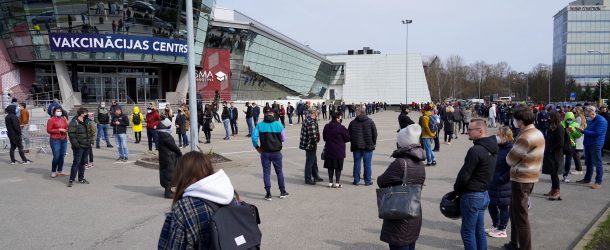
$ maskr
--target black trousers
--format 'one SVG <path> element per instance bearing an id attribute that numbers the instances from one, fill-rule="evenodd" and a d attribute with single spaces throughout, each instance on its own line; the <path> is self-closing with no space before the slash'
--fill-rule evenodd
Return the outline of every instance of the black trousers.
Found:
<path id="1" fill-rule="evenodd" d="M 135 143 L 140 143 L 142 135 L 142 132 L 134 132 L 135 136 L 134 135 L 135 139 Z"/>
<path id="2" fill-rule="evenodd" d="M 217 124 L 218 123 L 222 122 L 220 121 L 220 117 L 217 112 L 217 111 L 213 112 L 212 111 L 215 121 L 216 119 Z"/>
<path id="3" fill-rule="evenodd" d="M 18 149 L 19 154 L 23 162 L 27 161 L 28 160 L 25 155 L 22 142 L 22 138 L 19 134 L 15 136 L 9 137 L 10 145 L 10 156 L 11 162 L 15 162 L 15 149 Z"/>
<path id="4" fill-rule="evenodd" d="M 237 119 L 232 119 L 231 121 L 230 119 L 230 123 L 232 134 L 232 135 L 236 135 L 238 134 L 238 130 Z"/>
<path id="5" fill-rule="evenodd" d="M 211 138 L 211 130 L 209 129 L 209 125 L 208 123 L 204 123 L 203 130 L 206 140 L 206 142 L 210 142 Z M 212 122 L 211 120 L 210 122 Z"/>

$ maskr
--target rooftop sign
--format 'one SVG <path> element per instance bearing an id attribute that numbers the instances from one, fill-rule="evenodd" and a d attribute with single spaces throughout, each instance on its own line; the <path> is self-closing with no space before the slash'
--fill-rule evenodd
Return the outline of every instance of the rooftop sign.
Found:
<path id="1" fill-rule="evenodd" d="M 569 10 L 572 11 L 600 11 L 602 10 L 602 6 L 569 6 Z"/>
<path id="2" fill-rule="evenodd" d="M 130 53 L 153 54 L 177 56 L 187 56 L 188 48 L 185 40 L 181 40 L 153 37 L 116 34 L 71 33 L 49 33 L 49 38 L 51 51 L 64 52 L 107 52 Z"/>

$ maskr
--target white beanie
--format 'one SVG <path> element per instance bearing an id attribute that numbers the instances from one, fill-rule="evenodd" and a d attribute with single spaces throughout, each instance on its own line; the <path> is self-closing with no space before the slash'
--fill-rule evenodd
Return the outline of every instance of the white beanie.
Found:
<path id="1" fill-rule="evenodd" d="M 170 128 L 172 124 L 170 120 L 167 118 L 166 118 L 160 122 L 163 126 L 165 130 L 166 129 Z"/>
<path id="2" fill-rule="evenodd" d="M 420 136 L 422 132 L 421 126 L 417 124 L 412 124 L 400 130 L 397 136 L 397 143 L 399 147 L 405 147 L 409 145 L 416 144 L 420 144 Z"/>

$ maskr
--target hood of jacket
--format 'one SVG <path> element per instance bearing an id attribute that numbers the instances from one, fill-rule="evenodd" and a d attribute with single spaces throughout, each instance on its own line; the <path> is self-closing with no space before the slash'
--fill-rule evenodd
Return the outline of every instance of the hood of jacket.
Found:
<path id="1" fill-rule="evenodd" d="M 487 149 L 490 153 L 494 154 L 494 155 L 498 153 L 499 147 L 496 139 L 495 136 L 489 136 L 487 137 L 481 138 L 477 140 L 474 141 L 474 145 L 478 145 L 483 147 Z"/>
<path id="2" fill-rule="evenodd" d="M 426 158 L 425 153 L 421 145 L 419 144 L 412 144 L 405 147 L 400 148 L 396 150 L 392 153 L 392 157 L 395 158 L 409 158 L 416 162 L 420 161 L 424 161 Z"/>
<path id="3" fill-rule="evenodd" d="M 140 111 L 139 106 L 138 108 L 137 106 L 133 108 L 133 113 L 136 114 L 140 113 Z"/>
<path id="4" fill-rule="evenodd" d="M 570 119 L 571 120 L 575 121 L 575 116 L 573 112 L 567 112 L 566 114 L 565 112 L 564 122 Z"/>
<path id="5" fill-rule="evenodd" d="M 183 197 L 193 197 L 205 199 L 221 205 L 227 205 L 233 200 L 234 194 L 234 188 L 229 178 L 222 169 L 217 172 L 194 183 L 185 189 Z"/>
<path id="6" fill-rule="evenodd" d="M 359 122 L 363 122 L 371 119 L 368 116 L 364 115 L 360 115 L 356 117 L 355 120 Z"/>
<path id="7" fill-rule="evenodd" d="M 5 111 L 7 114 L 11 114 L 16 115 L 16 106 L 14 105 L 10 105 L 6 107 Z"/>
<path id="8" fill-rule="evenodd" d="M 108 109 L 104 106 L 105 107 L 101 107 L 101 103 L 98 107 L 98 113 L 101 114 L 108 114 Z"/>

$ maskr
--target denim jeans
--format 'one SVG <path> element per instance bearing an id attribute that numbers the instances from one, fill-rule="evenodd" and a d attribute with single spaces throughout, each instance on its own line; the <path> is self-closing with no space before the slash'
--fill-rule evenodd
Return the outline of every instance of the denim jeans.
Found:
<path id="1" fill-rule="evenodd" d="M 115 134 L 115 138 L 119 155 L 119 157 L 124 158 L 128 158 L 128 151 L 127 140 L 127 135 L 125 134 Z"/>
<path id="2" fill-rule="evenodd" d="M 354 164 L 353 174 L 354 178 L 354 184 L 358 184 L 360 181 L 360 171 L 362 162 L 364 161 L 364 180 L 366 185 L 372 183 L 371 177 L 372 171 L 371 165 L 372 161 L 373 151 L 367 150 L 357 150 L 353 152 Z"/>
<path id="3" fill-rule="evenodd" d="M 292 119 L 293 114 L 291 113 L 289 113 L 288 116 L 289 120 L 289 124 L 293 124 Z"/>
<path id="4" fill-rule="evenodd" d="M 464 193 L 461 198 L 460 204 L 462 221 L 461 230 L 461 238 L 462 238 L 465 250 L 487 250 L 487 242 L 484 224 L 484 217 L 485 211 L 490 201 L 487 191 L 483 192 L 474 192 Z"/>
<path id="5" fill-rule="evenodd" d="M 253 119 L 251 118 L 246 118 L 246 122 L 248 127 L 248 135 L 251 135 L 252 134 L 253 126 Z"/>
<path id="6" fill-rule="evenodd" d="M 583 179 L 587 182 L 591 182 L 593 174 L 594 166 L 596 172 L 595 183 L 600 184 L 601 186 L 603 174 L 602 153 L 602 149 L 603 145 L 585 145 L 585 150 L 584 148 L 585 155 L 586 173 Z"/>
<path id="7" fill-rule="evenodd" d="M 30 139 L 29 130 L 29 126 L 27 123 L 21 130 L 22 132 L 22 136 L 24 144 L 24 148 L 27 150 L 30 150 Z"/>
<path id="8" fill-rule="evenodd" d="M 100 145 L 100 138 L 103 137 L 103 138 L 106 142 L 107 145 L 111 145 L 108 135 L 107 129 L 108 131 L 109 124 L 97 124 L 96 147 Z"/>
<path id="9" fill-rule="evenodd" d="M 89 148 L 73 148 L 73 162 L 70 173 L 70 177 L 69 179 L 70 181 L 74 181 L 77 176 L 77 172 L 78 174 L 78 180 L 80 180 L 84 179 L 85 165 L 87 161 L 89 154 Z"/>
<path id="10" fill-rule="evenodd" d="M 311 150 L 305 150 L 306 154 L 306 158 L 305 165 L 304 174 L 305 180 L 306 182 L 310 182 L 314 181 L 313 178 L 319 178 L 319 173 L 317 161 L 317 152 L 316 148 Z"/>
<path id="11" fill-rule="evenodd" d="M 231 138 L 229 137 L 230 125 L 230 120 L 228 119 L 227 119 L 223 120 L 223 122 L 224 128 L 226 133 L 225 138 Z"/>
<path id="12" fill-rule="evenodd" d="M 434 154 L 432 150 L 432 143 L 433 139 L 431 138 L 424 138 L 422 139 L 423 143 L 423 147 L 425 151 L 426 157 L 426 161 L 428 164 L 435 160 L 435 158 Z"/>
<path id="13" fill-rule="evenodd" d="M 510 214 L 509 205 L 489 205 L 488 210 L 492 220 L 493 226 L 499 230 L 506 230 L 507 225 L 510 218 Z"/>
<path id="14" fill-rule="evenodd" d="M 50 141 L 50 145 L 53 156 L 52 165 L 52 172 L 62 172 L 64 163 L 65 156 L 67 149 L 67 145 L 68 139 L 62 140 L 51 139 Z"/>
<path id="15" fill-rule="evenodd" d="M 260 156 L 263 169 L 263 176 L 266 193 L 270 193 L 271 183 L 271 178 L 270 174 L 271 168 L 271 164 L 273 164 L 274 168 L 277 178 L 280 192 L 286 192 L 283 172 L 282 167 L 282 161 L 283 157 L 280 151 L 276 152 L 262 152 Z"/>
<path id="16" fill-rule="evenodd" d="M 189 144 L 188 137 L 186 133 L 182 134 L 178 134 L 178 140 L 179 146 L 183 146 L 181 145 L 188 146 Z"/>
<path id="17" fill-rule="evenodd" d="M 415 250 L 415 242 L 412 243 L 404 246 L 400 246 L 389 244 L 389 249 L 392 250 Z"/>
<path id="18" fill-rule="evenodd" d="M 158 150 L 157 138 L 157 133 L 156 129 L 147 128 L 147 137 L 149 150 L 150 150 L 151 152 L 153 143 L 154 143 L 155 147 L 155 150 Z"/>

